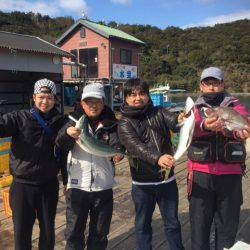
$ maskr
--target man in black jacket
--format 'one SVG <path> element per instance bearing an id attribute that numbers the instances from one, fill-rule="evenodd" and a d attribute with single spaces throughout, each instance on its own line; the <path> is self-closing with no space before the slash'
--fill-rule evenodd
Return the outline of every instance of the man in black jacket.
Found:
<path id="1" fill-rule="evenodd" d="M 124 90 L 125 102 L 121 108 L 122 117 L 119 123 L 118 132 L 120 140 L 127 149 L 132 179 L 132 197 L 135 207 L 136 216 L 135 219 L 136 245 L 136 250 L 143 250 L 152 249 L 152 231 L 151 222 L 156 203 L 158 204 L 164 224 L 165 233 L 171 250 L 180 250 L 184 249 L 182 244 L 180 224 L 178 218 L 178 190 L 174 175 L 173 168 L 174 160 L 172 156 L 172 146 L 170 138 L 170 129 L 174 130 L 178 122 L 182 119 L 183 115 L 178 116 L 169 112 L 161 107 L 153 107 L 149 94 L 149 90 L 147 84 L 142 82 L 138 79 L 130 79 L 125 85 Z M 171 168 L 169 176 L 165 176 L 167 171 L 160 171 L 167 168 Z"/>
<path id="2" fill-rule="evenodd" d="M 63 180 L 65 185 L 67 180 L 66 171 L 66 165 L 63 164 L 62 159 L 66 159 L 65 155 L 55 156 L 54 152 L 55 138 L 57 133 L 64 123 L 64 117 L 54 108 L 56 97 L 56 88 L 55 83 L 47 79 L 41 79 L 35 83 L 33 99 L 35 104 L 32 109 L 16 111 L 0 116 L 0 137 L 12 136 L 12 141 L 10 157 L 10 171 L 13 176 L 13 182 L 10 188 L 10 204 L 13 216 L 15 245 L 15 250 L 26 250 L 31 249 L 31 245 L 32 229 L 36 218 L 38 218 L 40 230 L 39 249 L 46 250 L 54 249 L 55 238 L 54 227 L 59 187 L 57 176 L 60 167 L 62 168 Z"/>

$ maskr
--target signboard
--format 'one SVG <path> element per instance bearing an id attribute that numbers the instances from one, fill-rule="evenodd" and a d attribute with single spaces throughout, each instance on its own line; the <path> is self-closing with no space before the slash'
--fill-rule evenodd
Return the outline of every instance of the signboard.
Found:
<path id="1" fill-rule="evenodd" d="M 126 65 L 120 64 L 113 64 L 113 78 L 116 79 L 122 79 L 137 78 L 137 66 Z"/>

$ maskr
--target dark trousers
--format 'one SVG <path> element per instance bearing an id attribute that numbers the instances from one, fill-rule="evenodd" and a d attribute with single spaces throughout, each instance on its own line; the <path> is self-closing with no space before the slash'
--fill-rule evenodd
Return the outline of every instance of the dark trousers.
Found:
<path id="1" fill-rule="evenodd" d="M 210 250 L 209 241 L 210 232 L 213 219 L 215 224 L 215 249 L 220 250 L 232 247 L 235 241 L 239 221 L 240 209 L 242 202 L 242 190 L 241 175 L 212 175 L 205 173 L 194 171 L 192 187 L 192 191 L 189 200 L 189 207 L 191 230 L 191 240 L 192 250 Z"/>
<path id="2" fill-rule="evenodd" d="M 87 250 L 101 250 L 106 249 L 108 242 L 107 236 L 108 236 L 111 221 L 113 209 L 113 193 L 112 189 L 102 191 L 94 192 L 88 192 L 81 190 L 72 188 L 67 191 L 66 198 L 67 205 L 66 214 L 66 222 L 67 220 L 65 235 L 67 243 L 66 244 L 66 250 L 83 250 L 85 246 L 85 240 L 84 233 L 86 226 L 88 215 L 90 215 L 89 229 L 89 233 L 87 243 Z"/>
<path id="3" fill-rule="evenodd" d="M 58 181 L 56 178 L 51 181 L 43 185 L 34 185 L 19 183 L 14 181 L 11 185 L 10 190 L 10 204 L 12 211 L 14 230 L 15 250 L 29 250 L 33 247 L 31 246 L 32 236 L 32 231 L 34 223 L 36 218 L 38 218 L 40 230 L 39 245 L 39 250 L 50 250 L 54 249 L 55 239 L 55 235 L 54 228 L 55 222 L 56 210 L 58 199 L 58 194 L 59 186 Z"/>
<path id="4" fill-rule="evenodd" d="M 180 250 L 184 249 L 182 243 L 181 232 L 181 228 L 180 223 L 178 219 L 178 191 L 176 181 L 164 184 L 158 185 L 143 186 L 139 185 L 132 185 L 132 198 L 134 202 L 136 215 L 135 218 L 136 245 L 136 250 L 147 250 L 152 249 L 152 229 L 151 225 L 153 213 L 154 212 L 156 203 L 158 204 L 160 211 L 164 224 L 164 228 L 166 237 L 168 241 L 169 247 L 172 250 Z"/>

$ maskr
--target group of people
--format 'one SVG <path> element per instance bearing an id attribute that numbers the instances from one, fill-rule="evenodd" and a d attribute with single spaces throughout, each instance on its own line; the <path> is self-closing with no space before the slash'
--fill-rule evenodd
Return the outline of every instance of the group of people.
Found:
<path id="1" fill-rule="evenodd" d="M 105 105 L 105 94 L 102 84 L 88 84 L 83 88 L 80 105 L 72 115 L 72 120 L 61 114 L 55 109 L 56 97 L 56 85 L 46 78 L 35 82 L 33 98 L 35 106 L 29 110 L 14 111 L 0 116 L 0 137 L 12 136 L 11 157 L 11 173 L 14 177 L 10 189 L 10 204 L 13 215 L 15 250 L 28 250 L 32 248 L 31 239 L 33 225 L 37 217 L 40 229 L 39 249 L 44 250 L 54 249 L 55 239 L 55 220 L 59 186 L 57 175 L 61 171 L 66 199 L 66 228 L 65 233 L 66 249 L 82 250 L 86 246 L 88 250 L 106 249 L 113 209 L 113 190 L 115 171 L 115 164 L 123 159 L 123 154 L 118 154 L 112 157 L 97 156 L 83 150 L 79 145 L 79 137 L 81 132 L 73 120 L 78 120 L 84 113 L 88 118 L 89 133 L 94 137 L 125 152 L 129 163 L 132 180 L 132 196 L 135 212 L 136 249 L 141 250 L 152 249 L 152 217 L 157 202 L 164 225 L 165 235 L 171 250 L 183 250 L 181 227 L 178 217 L 178 190 L 174 173 L 174 161 L 170 130 L 177 131 L 185 118 L 185 114 L 174 114 L 159 106 L 154 107 L 149 94 L 149 86 L 138 79 L 129 79 L 124 86 L 124 102 L 121 108 L 121 119 L 117 121 L 113 111 Z M 231 107 L 245 117 L 249 117 L 249 113 L 237 99 L 226 92 L 223 74 L 219 68 L 209 67 L 202 72 L 200 82 L 201 93 L 195 104 L 195 128 L 192 142 L 188 150 L 188 194 L 191 231 L 191 250 L 209 250 L 209 236 L 213 220 L 215 225 L 216 249 L 230 248 L 234 244 L 239 220 L 240 208 L 243 201 L 241 180 L 246 154 L 244 142 L 250 135 L 250 127 L 246 126 L 239 131 L 226 132 L 224 122 L 216 117 L 205 117 L 203 107 Z M 84 234 L 88 217 L 90 217 L 88 238 L 86 240 Z M 161 170 L 170 169 L 169 176 L 164 176 L 168 171 Z M 235 150 L 241 154 L 234 154 Z"/>

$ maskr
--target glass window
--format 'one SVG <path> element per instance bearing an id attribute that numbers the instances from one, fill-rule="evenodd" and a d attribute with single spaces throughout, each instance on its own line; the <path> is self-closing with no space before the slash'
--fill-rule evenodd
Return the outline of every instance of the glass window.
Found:
<path id="1" fill-rule="evenodd" d="M 86 32 L 85 28 L 81 28 L 80 31 L 80 36 L 81 38 L 85 38 L 86 36 Z"/>
<path id="2" fill-rule="evenodd" d="M 71 68 L 71 78 L 76 78 L 78 77 L 78 73 L 77 66 L 72 65 Z M 75 54 L 75 58 L 72 58 L 71 61 L 73 62 L 77 62 L 78 60 L 78 56 L 77 49 L 73 49 L 75 50 L 70 50 L 70 54 L 71 52 L 74 56 Z"/>
<path id="3" fill-rule="evenodd" d="M 123 64 L 131 65 L 132 63 L 132 51 L 127 49 L 121 49 L 120 52 L 120 63 Z"/>
<path id="4" fill-rule="evenodd" d="M 80 49 L 79 52 L 79 62 L 84 64 L 88 67 L 86 69 L 86 77 L 91 78 L 97 78 L 98 76 L 98 52 L 97 48 L 92 48 L 90 49 Z M 83 71 L 84 69 L 79 70 L 81 71 L 81 75 L 83 75 L 85 72 Z"/>

